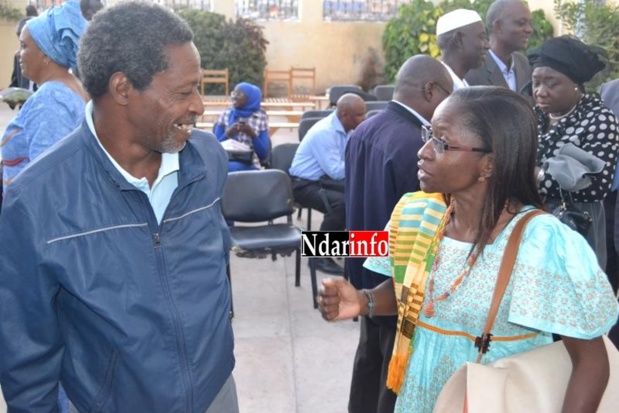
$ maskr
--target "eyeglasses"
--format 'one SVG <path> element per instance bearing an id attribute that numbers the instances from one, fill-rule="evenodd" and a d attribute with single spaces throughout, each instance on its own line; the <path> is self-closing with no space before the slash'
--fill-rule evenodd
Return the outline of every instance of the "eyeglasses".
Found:
<path id="1" fill-rule="evenodd" d="M 464 146 L 453 146 L 447 143 L 444 139 L 435 137 L 432 132 L 431 127 L 422 126 L 422 131 L 421 136 L 424 143 L 431 141 L 434 151 L 438 154 L 442 154 L 446 151 L 456 151 L 471 152 L 492 153 L 492 150 L 487 149 Z"/>
<path id="2" fill-rule="evenodd" d="M 245 97 L 245 94 L 241 91 L 232 91 L 230 95 L 232 99 Z"/>

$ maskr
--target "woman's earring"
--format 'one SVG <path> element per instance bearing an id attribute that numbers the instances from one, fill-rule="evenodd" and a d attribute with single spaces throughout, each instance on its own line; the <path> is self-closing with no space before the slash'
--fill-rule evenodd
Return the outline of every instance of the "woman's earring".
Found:
<path id="1" fill-rule="evenodd" d="M 478 179 L 479 184 L 480 183 L 484 183 L 486 180 L 486 178 L 482 176 L 481 175 Z"/>

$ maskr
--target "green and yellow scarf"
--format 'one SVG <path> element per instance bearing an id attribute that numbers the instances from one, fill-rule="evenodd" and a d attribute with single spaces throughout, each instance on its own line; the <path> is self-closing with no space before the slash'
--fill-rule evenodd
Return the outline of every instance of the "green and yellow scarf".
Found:
<path id="1" fill-rule="evenodd" d="M 390 234 L 390 256 L 396 297 L 398 304 L 398 317 L 396 337 L 388 372 L 387 387 L 398 393 L 403 383 L 409 358 L 413 351 L 412 344 L 413 333 L 423 304 L 426 282 L 434 261 L 438 248 L 438 239 L 446 222 L 447 208 L 442 194 L 428 194 L 421 191 L 404 195 L 398 203 L 391 215 Z"/>

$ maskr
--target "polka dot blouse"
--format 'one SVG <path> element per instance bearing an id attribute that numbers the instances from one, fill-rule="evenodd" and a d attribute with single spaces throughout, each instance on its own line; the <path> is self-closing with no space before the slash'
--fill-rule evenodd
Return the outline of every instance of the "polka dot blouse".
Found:
<path id="1" fill-rule="evenodd" d="M 575 110 L 544 133 L 548 127 L 549 121 L 548 115 L 543 112 L 536 105 L 534 109 L 538 119 L 538 124 L 540 129 L 538 155 L 539 165 L 543 165 L 547 159 L 556 156 L 559 149 L 567 143 L 571 143 L 605 162 L 605 167 L 599 174 L 591 175 L 592 183 L 589 187 L 571 193 L 574 202 L 589 202 L 602 201 L 609 192 L 614 176 L 619 148 L 619 125 L 611 110 L 605 107 L 598 94 L 584 94 Z M 540 184 L 540 193 L 547 199 L 560 199 L 559 184 L 546 172 Z"/>

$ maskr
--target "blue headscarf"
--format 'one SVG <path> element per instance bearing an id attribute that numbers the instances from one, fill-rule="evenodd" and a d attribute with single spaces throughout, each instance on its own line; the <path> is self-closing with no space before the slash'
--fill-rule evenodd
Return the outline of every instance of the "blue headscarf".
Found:
<path id="1" fill-rule="evenodd" d="M 250 116 L 261 108 L 261 104 L 262 96 L 260 88 L 250 83 L 243 82 L 238 84 L 235 88 L 241 89 L 247 98 L 245 105 L 241 108 L 233 108 L 230 113 L 229 122 L 230 125 L 240 118 L 249 118 Z"/>
<path id="2" fill-rule="evenodd" d="M 28 21 L 26 26 L 35 42 L 41 51 L 56 63 L 61 66 L 68 68 L 77 68 L 77 53 L 80 38 L 84 31 L 87 25 L 87 21 L 82 16 L 78 0 L 67 0 L 63 5 L 50 8 L 40 15 Z"/>

